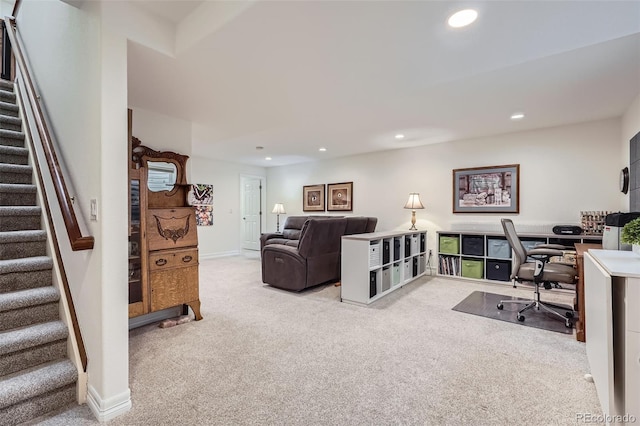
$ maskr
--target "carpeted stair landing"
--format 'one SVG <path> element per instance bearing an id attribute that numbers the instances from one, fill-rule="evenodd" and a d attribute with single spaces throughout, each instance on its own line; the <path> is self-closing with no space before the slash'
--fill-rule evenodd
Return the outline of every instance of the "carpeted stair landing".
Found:
<path id="1" fill-rule="evenodd" d="M 0 79 L 0 425 L 12 425 L 25 422 L 68 405 L 76 400 L 77 370 L 67 356 L 68 327 L 59 319 L 59 293 L 52 285 L 52 260 L 47 254 L 47 234 L 42 228 L 41 208 L 36 205 L 36 187 L 33 183 L 33 173 L 29 160 L 29 152 L 25 147 L 25 140 L 13 85 L 9 82 Z"/>

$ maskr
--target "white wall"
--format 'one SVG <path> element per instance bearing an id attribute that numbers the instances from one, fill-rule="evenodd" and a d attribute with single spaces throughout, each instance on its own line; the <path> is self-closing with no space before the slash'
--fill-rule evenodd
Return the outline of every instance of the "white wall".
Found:
<path id="1" fill-rule="evenodd" d="M 219 161 L 194 156 L 190 159 L 191 165 L 191 183 L 212 184 L 214 200 L 213 209 L 213 226 L 198 226 L 199 252 L 200 258 L 214 257 L 222 255 L 239 253 L 241 245 L 241 209 L 240 176 L 245 175 L 264 177 L 267 171 L 263 168 Z"/>
<path id="2" fill-rule="evenodd" d="M 640 131 L 640 93 L 638 95 L 627 110 L 622 118 L 621 141 L 623 148 L 624 161 L 628 166 L 630 157 L 629 144 L 630 139 Z"/>
<path id="3" fill-rule="evenodd" d="M 449 229 L 455 223 L 483 223 L 491 228 L 497 226 L 501 216 L 512 216 L 516 224 L 552 224 L 579 223 L 581 210 L 619 210 L 624 208 L 626 198 L 618 191 L 618 173 L 623 166 L 619 141 L 621 124 L 619 118 L 595 122 L 398 150 L 380 152 L 290 166 L 269 168 L 267 173 L 268 181 L 267 206 L 277 201 L 283 202 L 289 215 L 302 214 L 302 185 L 353 181 L 353 214 L 379 217 L 377 230 L 409 229 L 411 212 L 403 209 L 410 192 L 419 192 L 426 209 L 417 211 L 417 227 L 429 230 L 429 246 L 435 247 L 435 231 Z M 452 170 L 454 169 L 520 163 L 520 215 L 485 214 L 452 214 Z M 267 217 L 269 226 L 275 227 L 275 218 Z"/>
<path id="4" fill-rule="evenodd" d="M 622 118 L 622 138 L 623 142 L 628 143 L 631 138 L 640 131 L 640 94 L 639 94 L 632 103 L 625 113 Z M 627 155 L 629 154 L 627 151 Z"/>
<path id="5" fill-rule="evenodd" d="M 6 16 L 11 16 L 12 14 L 14 2 L 13 1 L 5 0 L 1 0 L 0 3 L 0 15 L 3 19 Z"/>
<path id="6" fill-rule="evenodd" d="M 191 142 L 192 138 L 191 123 L 182 119 L 168 116 L 151 111 L 136 107 L 130 107 L 132 110 L 132 135 L 141 140 L 142 144 L 158 151 L 172 151 L 184 155 L 191 156 Z"/>
<path id="7" fill-rule="evenodd" d="M 95 247 L 92 251 L 72 252 L 60 216 L 54 212 L 59 241 L 88 357 L 89 404 L 99 419 L 104 420 L 130 408 L 128 381 L 128 345 L 127 234 L 126 147 L 127 121 L 126 40 L 112 32 L 100 22 L 100 3 L 86 2 L 81 9 L 62 2 L 32 1 L 23 3 L 17 20 L 19 34 L 24 40 L 44 106 L 52 123 L 50 127 L 57 141 L 59 159 L 66 167 L 69 187 L 76 200 L 76 213 L 90 235 L 95 236 Z M 92 197 L 98 201 L 98 221 L 82 221 L 89 216 L 89 204 Z"/>

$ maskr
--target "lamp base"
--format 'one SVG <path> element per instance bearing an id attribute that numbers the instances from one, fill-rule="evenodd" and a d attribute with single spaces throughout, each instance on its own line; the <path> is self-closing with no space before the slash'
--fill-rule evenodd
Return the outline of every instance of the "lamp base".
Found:
<path id="1" fill-rule="evenodd" d="M 417 230 L 416 225 L 415 227 L 416 219 L 416 214 L 415 210 L 412 210 L 411 224 L 412 226 L 408 229 L 411 230 Z"/>

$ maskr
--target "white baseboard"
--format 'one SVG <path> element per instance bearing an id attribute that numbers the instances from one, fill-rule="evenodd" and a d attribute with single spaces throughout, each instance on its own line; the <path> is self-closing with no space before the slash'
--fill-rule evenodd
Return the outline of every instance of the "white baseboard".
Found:
<path id="1" fill-rule="evenodd" d="M 98 421 L 105 422 L 110 420 L 129 411 L 132 407 L 130 390 L 128 389 L 120 394 L 103 400 L 95 389 L 90 385 L 88 386 L 87 404 Z"/>
<path id="2" fill-rule="evenodd" d="M 227 257 L 239 255 L 241 254 L 241 250 L 235 250 L 233 251 L 216 253 L 200 254 L 199 257 L 200 260 L 214 259 L 217 258 Z"/>

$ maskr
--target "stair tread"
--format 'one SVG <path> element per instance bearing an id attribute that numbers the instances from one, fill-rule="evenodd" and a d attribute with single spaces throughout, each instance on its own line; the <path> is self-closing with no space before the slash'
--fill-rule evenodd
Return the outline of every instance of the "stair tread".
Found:
<path id="1" fill-rule="evenodd" d="M 57 320 L 25 327 L 0 333 L 0 355 L 3 355 L 52 342 L 59 340 L 66 339 L 68 335 L 68 330 L 65 324 L 61 321 Z"/>
<path id="2" fill-rule="evenodd" d="M 49 269 L 53 268 L 53 261 L 51 257 L 45 256 L 33 256 L 35 257 L 0 260 L 0 274 L 3 274 L 17 272 L 25 272 Z"/>
<path id="3" fill-rule="evenodd" d="M 32 166 L 28 165 L 21 165 L 4 163 L 0 163 L 0 172 L 5 172 L 20 173 L 31 174 L 32 172 Z"/>
<path id="4" fill-rule="evenodd" d="M 15 104 L 2 101 L 0 101 L 0 109 L 10 110 L 17 111 L 19 110 L 18 106 Z"/>
<path id="5" fill-rule="evenodd" d="M 15 84 L 11 81 L 3 79 L 0 79 L 0 87 L 4 88 L 6 90 L 13 91 L 14 85 Z"/>
<path id="6" fill-rule="evenodd" d="M 45 230 L 21 230 L 19 231 L 8 231 L 0 232 L 0 244 L 5 243 L 28 242 L 37 241 L 41 241 L 46 240 L 47 234 Z"/>
<path id="7" fill-rule="evenodd" d="M 0 206 L 0 217 L 11 216 L 27 216 L 40 215 L 42 212 L 41 207 L 37 206 Z"/>
<path id="8" fill-rule="evenodd" d="M 4 145 L 0 145 L 0 154 L 4 154 L 23 155 L 27 155 L 29 154 L 29 150 L 27 148 Z"/>
<path id="9" fill-rule="evenodd" d="M 0 114 L 0 123 L 5 122 L 3 123 L 21 124 L 22 122 L 21 118 L 17 117 L 15 117 L 3 114 Z"/>
<path id="10" fill-rule="evenodd" d="M 24 139 L 25 135 L 25 133 L 20 131 L 9 130 L 5 129 L 0 129 L 0 137 L 12 138 L 19 139 Z"/>
<path id="11" fill-rule="evenodd" d="M 35 306 L 55 302 L 59 300 L 59 292 L 52 286 L 47 286 L 13 292 L 4 293 L 0 293 L 0 312 L 8 311 L 31 306 Z"/>
<path id="12" fill-rule="evenodd" d="M 10 378 L 0 381 L 0 409 L 2 409 L 56 389 L 74 383 L 77 379 L 77 370 L 70 360 L 66 359 L 53 362 L 32 370 L 26 373 L 13 376 Z"/>
<path id="13" fill-rule="evenodd" d="M 23 192 L 36 193 L 36 186 L 32 184 L 0 184 L 0 192 L 15 193 L 25 193 Z"/>

